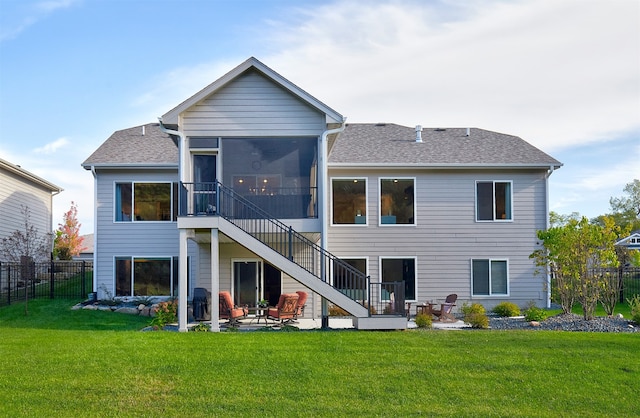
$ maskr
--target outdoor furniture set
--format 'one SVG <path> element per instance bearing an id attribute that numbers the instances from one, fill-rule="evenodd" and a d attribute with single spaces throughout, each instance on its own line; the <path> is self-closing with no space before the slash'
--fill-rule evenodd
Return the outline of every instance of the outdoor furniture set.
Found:
<path id="1" fill-rule="evenodd" d="M 253 310 L 258 323 L 264 318 L 266 326 L 268 320 L 279 321 L 279 326 L 296 320 L 303 315 L 306 301 L 308 296 L 307 292 L 299 291 L 292 293 L 281 294 L 277 305 L 273 307 L 261 307 L 249 308 L 246 306 L 240 306 L 234 305 L 229 291 L 221 291 L 219 294 L 219 319 L 228 319 L 228 324 L 235 326 L 239 325 L 239 320 L 247 318 L 250 310 Z"/>

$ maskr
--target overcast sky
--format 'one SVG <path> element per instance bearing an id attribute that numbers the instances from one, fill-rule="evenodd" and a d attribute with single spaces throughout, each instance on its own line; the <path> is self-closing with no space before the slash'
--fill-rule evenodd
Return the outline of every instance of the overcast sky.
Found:
<path id="1" fill-rule="evenodd" d="M 60 223 L 72 200 L 77 202 L 83 234 L 93 232 L 93 178 L 79 165 L 116 130 L 151 122 L 252 55 L 348 118 L 348 122 L 383 122 L 430 127 L 476 127 L 520 136 L 565 164 L 550 177 L 550 208 L 562 214 L 577 212 L 591 218 L 609 211 L 609 197 L 624 195 L 623 186 L 640 176 L 640 2 L 635 0 L 525 0 L 521 1 L 471 0 L 322 1 L 298 0 L 211 1 L 167 0 L 0 0 L 0 156 L 66 189 L 54 199 L 54 225 Z"/>

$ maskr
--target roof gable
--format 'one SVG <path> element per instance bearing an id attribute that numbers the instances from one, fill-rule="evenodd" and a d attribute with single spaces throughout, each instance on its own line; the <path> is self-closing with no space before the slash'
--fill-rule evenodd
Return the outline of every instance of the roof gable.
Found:
<path id="1" fill-rule="evenodd" d="M 45 188 L 52 192 L 58 193 L 63 191 L 64 189 L 24 169 L 18 165 L 13 164 L 5 160 L 0 159 L 0 168 L 1 168 L 16 175 L 25 180 Z"/>
<path id="2" fill-rule="evenodd" d="M 255 58 L 251 57 L 221 77 L 162 116 L 162 123 L 166 125 L 173 125 L 177 126 L 179 121 L 179 115 L 204 99 L 217 91 L 245 72 L 251 69 L 255 69 L 308 104 L 324 113 L 326 116 L 327 123 L 341 123 L 344 118 L 337 112 L 277 73 Z"/>

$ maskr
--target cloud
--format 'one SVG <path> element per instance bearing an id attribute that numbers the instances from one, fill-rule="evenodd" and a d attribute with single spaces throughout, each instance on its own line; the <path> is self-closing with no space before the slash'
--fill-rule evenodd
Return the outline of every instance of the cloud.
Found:
<path id="1" fill-rule="evenodd" d="M 69 144 L 69 140 L 63 137 L 56 140 L 41 147 L 34 149 L 35 154 L 50 154 L 54 153 L 59 149 Z"/>
<path id="2" fill-rule="evenodd" d="M 298 10 L 299 18 L 295 22 L 272 23 L 275 54 L 264 61 L 308 91 L 321 93 L 318 98 L 349 117 L 352 122 L 395 122 L 411 126 L 474 126 L 516 134 L 548 151 L 591 141 L 599 141 L 620 133 L 639 129 L 640 51 L 640 3 L 619 1 L 562 2 L 532 1 L 421 2 L 413 1 L 375 2 L 366 6 L 354 1 L 340 2 L 311 10 Z"/>
<path id="3" fill-rule="evenodd" d="M 12 10 L 6 5 L 3 6 L 3 17 L 0 23 L 0 42 L 13 39 L 17 37 L 23 32 L 40 21 L 59 10 L 68 8 L 78 3 L 83 0 L 52 0 L 48 1 L 42 1 L 31 4 L 21 3 L 16 3 L 16 8 Z"/>

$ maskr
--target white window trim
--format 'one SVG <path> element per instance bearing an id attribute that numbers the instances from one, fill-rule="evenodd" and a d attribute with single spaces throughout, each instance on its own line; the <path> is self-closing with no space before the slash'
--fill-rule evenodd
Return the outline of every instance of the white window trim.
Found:
<path id="1" fill-rule="evenodd" d="M 474 186 L 474 214 L 475 222 L 482 223 L 493 222 L 497 222 L 506 223 L 513 222 L 515 217 L 514 213 L 514 209 L 513 200 L 514 195 L 513 180 L 476 180 Z M 478 183 L 489 183 L 490 181 L 493 185 L 493 203 L 492 201 L 493 209 L 493 220 L 479 220 L 478 217 Z M 510 197 L 511 219 L 496 219 L 495 183 L 497 183 L 509 183 L 511 192 L 510 193 Z"/>
<path id="2" fill-rule="evenodd" d="M 112 212 L 112 223 L 120 225 L 121 224 L 132 224 L 136 223 L 145 224 L 161 224 L 178 223 L 173 220 L 174 216 L 174 212 L 177 216 L 178 207 L 174 207 L 174 203 L 176 196 L 174 196 L 174 184 L 178 183 L 178 191 L 180 186 L 180 182 L 172 181 L 146 181 L 138 180 L 134 181 L 118 180 L 113 181 Z M 118 221 L 116 218 L 116 204 L 117 184 L 125 184 L 129 182 L 132 186 L 132 199 L 131 204 L 132 212 L 135 210 L 135 184 L 141 183 L 142 184 L 170 184 L 170 190 L 171 220 L 167 221 L 137 221 L 132 213 L 132 218 L 130 221 Z"/>
<path id="3" fill-rule="evenodd" d="M 379 256 L 378 265 L 378 273 L 379 281 L 382 282 L 383 280 L 382 274 L 383 272 L 382 265 L 382 261 L 388 259 L 414 259 L 414 295 L 417 297 L 414 299 L 407 299 L 405 294 L 405 302 L 409 302 L 413 303 L 418 301 L 417 296 L 418 279 L 419 275 L 418 270 L 418 256 Z"/>
<path id="4" fill-rule="evenodd" d="M 112 297 L 123 298 L 126 302 L 127 298 L 133 299 L 147 296 L 149 295 L 141 296 L 134 296 L 130 295 L 126 296 L 116 296 L 116 280 L 117 282 L 116 273 L 116 259 L 123 259 L 127 258 L 131 260 L 131 271 L 130 284 L 132 292 L 133 293 L 135 283 L 134 282 L 134 274 L 135 270 L 134 265 L 136 259 L 170 259 L 170 270 L 171 274 L 170 281 L 170 295 L 156 296 L 150 296 L 156 298 L 170 298 L 174 291 L 173 286 L 174 279 L 173 275 L 174 267 L 174 256 L 158 255 L 138 255 L 134 256 L 126 255 L 114 255 L 112 258 L 112 268 L 113 272 L 112 279 Z"/>
<path id="5" fill-rule="evenodd" d="M 470 293 L 473 299 L 494 299 L 497 297 L 510 297 L 510 264 L 508 258 L 501 258 L 479 257 L 472 257 L 469 262 L 470 270 Z M 473 260 L 489 260 L 489 295 L 482 295 L 484 294 L 477 295 L 473 293 Z M 506 265 L 507 285 L 506 294 L 495 294 L 491 293 L 491 261 L 505 261 Z"/>
<path id="6" fill-rule="evenodd" d="M 378 177 L 378 200 L 377 204 L 378 212 L 378 226 L 383 227 L 413 227 L 417 226 L 417 187 L 417 182 L 416 177 Z M 381 190 L 381 184 L 382 180 L 413 180 L 414 191 L 413 212 L 413 216 L 414 222 L 411 224 L 382 224 L 382 216 L 381 199 L 382 195 Z"/>
<path id="7" fill-rule="evenodd" d="M 330 186 L 329 195 L 330 202 L 329 206 L 330 225 L 333 227 L 365 227 L 369 225 L 370 214 L 369 207 L 369 192 L 368 181 L 370 180 L 366 177 L 330 177 L 329 182 Z M 354 223 L 350 224 L 338 224 L 334 223 L 333 215 L 334 211 L 333 204 L 333 180 L 356 180 L 365 182 L 365 203 L 366 207 L 365 222 L 364 224 L 358 224 Z"/>

